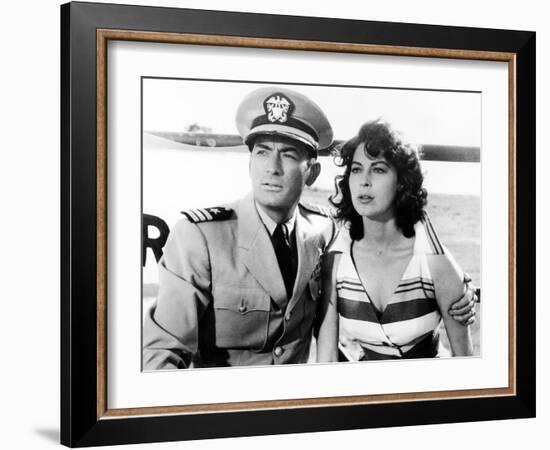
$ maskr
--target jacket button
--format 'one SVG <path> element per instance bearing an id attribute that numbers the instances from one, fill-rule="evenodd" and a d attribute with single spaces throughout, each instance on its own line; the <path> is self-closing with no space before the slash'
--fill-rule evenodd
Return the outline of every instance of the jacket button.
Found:
<path id="1" fill-rule="evenodd" d="M 284 350 L 283 348 L 279 346 L 274 349 L 274 353 L 276 357 L 280 357 L 284 352 Z"/>

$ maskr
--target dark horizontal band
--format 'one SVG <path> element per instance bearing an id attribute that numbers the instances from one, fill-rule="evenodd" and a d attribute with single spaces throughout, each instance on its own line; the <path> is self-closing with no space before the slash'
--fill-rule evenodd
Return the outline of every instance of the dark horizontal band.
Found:
<path id="1" fill-rule="evenodd" d="M 318 143 L 319 141 L 319 137 L 316 131 L 310 126 L 303 122 L 292 117 L 288 118 L 284 123 L 276 122 L 270 122 L 266 115 L 262 115 L 254 119 L 252 123 L 250 132 L 253 132 L 254 128 L 263 125 L 277 125 L 286 126 L 298 129 L 308 134 Z"/>
<path id="2" fill-rule="evenodd" d="M 340 294 L 338 300 L 338 309 L 341 315 L 348 319 L 366 321 L 375 323 L 386 324 L 419 318 L 430 313 L 439 310 L 435 300 L 422 298 L 401 302 L 388 304 L 386 308 L 379 319 L 376 308 L 370 303 L 348 299 L 344 297 Z"/>

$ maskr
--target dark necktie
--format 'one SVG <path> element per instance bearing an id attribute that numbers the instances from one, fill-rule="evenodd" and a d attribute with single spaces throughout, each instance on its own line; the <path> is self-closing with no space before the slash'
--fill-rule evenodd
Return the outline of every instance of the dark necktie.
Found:
<path id="1" fill-rule="evenodd" d="M 285 285 L 287 296 L 287 300 L 291 298 L 297 271 L 297 258 L 290 242 L 290 237 L 284 224 L 277 224 L 274 232 L 272 236 L 272 241 L 278 263 Z"/>

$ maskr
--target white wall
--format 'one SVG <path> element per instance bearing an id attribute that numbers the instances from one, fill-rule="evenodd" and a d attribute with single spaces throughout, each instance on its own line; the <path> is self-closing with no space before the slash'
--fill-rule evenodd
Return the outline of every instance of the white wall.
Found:
<path id="1" fill-rule="evenodd" d="M 0 332 L 3 344 L 0 350 L 0 415 L 0 447 L 7 449 L 27 448 L 38 449 L 57 446 L 59 414 L 59 115 L 59 0 L 33 0 L 24 2 L 5 2 L 1 14 L 1 54 L 0 127 L 2 138 L 0 171 L 2 219 L 0 223 L 1 249 L 2 322 Z M 138 448 L 232 449 L 310 448 L 403 448 L 448 449 L 479 448 L 516 449 L 530 444 L 536 449 L 546 445 L 535 441 L 549 442 L 545 428 L 550 427 L 550 413 L 548 380 L 550 333 L 542 320 L 550 311 L 540 282 L 538 288 L 538 419 L 355 431 L 165 444 L 143 445 Z M 246 1 L 133 1 L 128 3 L 317 16 L 530 30 L 537 31 L 537 122 L 539 131 L 549 122 L 548 93 L 550 37 L 544 3 L 532 0 L 489 2 L 466 0 L 451 3 L 425 0 L 382 2 L 356 2 L 344 0 L 321 3 L 279 0 L 270 2 Z M 546 230 L 549 218 L 543 194 L 550 191 L 549 181 L 540 170 L 550 164 L 548 136 L 540 131 L 537 141 L 538 155 L 538 230 Z M 549 268 L 543 254 L 550 249 L 548 235 L 538 232 L 538 280 L 542 279 Z"/>

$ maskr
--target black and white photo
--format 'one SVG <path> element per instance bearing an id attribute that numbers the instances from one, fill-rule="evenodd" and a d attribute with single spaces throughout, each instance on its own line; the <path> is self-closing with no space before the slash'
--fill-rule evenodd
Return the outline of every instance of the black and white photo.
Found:
<path id="1" fill-rule="evenodd" d="M 445 357 L 480 355 L 479 311 L 473 286 L 480 287 L 480 92 L 420 90 L 349 86 L 293 85 L 212 80 L 143 78 L 142 83 L 143 145 L 143 349 L 143 370 Z"/>

